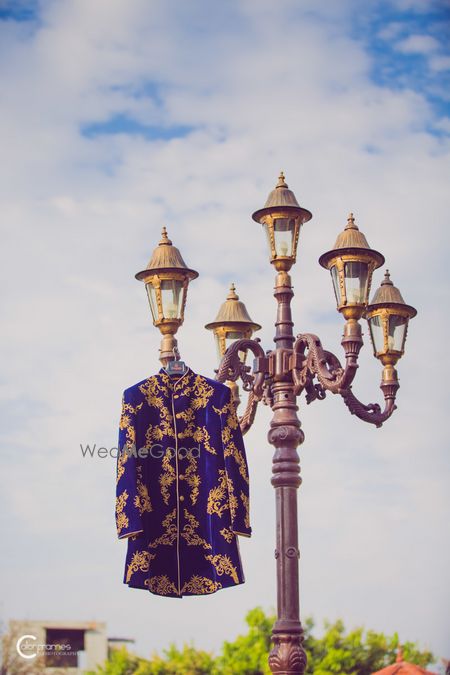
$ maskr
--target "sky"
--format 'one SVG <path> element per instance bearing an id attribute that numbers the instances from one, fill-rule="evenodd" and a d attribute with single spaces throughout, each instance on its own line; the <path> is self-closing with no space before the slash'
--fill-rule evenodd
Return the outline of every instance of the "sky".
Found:
<path id="1" fill-rule="evenodd" d="M 336 395 L 298 408 L 306 441 L 300 448 L 303 482 L 299 492 L 301 613 L 315 618 L 319 632 L 324 620 L 342 618 L 349 629 L 360 625 L 416 642 L 439 657 L 450 658 L 450 584 L 448 395 L 449 273 L 450 86 L 450 2 L 427 0 L 278 0 L 232 0 L 228 3 L 173 0 L 0 0 L 0 149 L 2 369 L 0 374 L 2 461 L 0 504 L 5 551 L 2 557 L 0 619 L 106 620 L 109 636 L 134 638 L 136 651 L 144 656 L 175 641 L 213 650 L 245 629 L 244 614 L 258 604 L 268 611 L 275 607 L 274 496 L 270 483 L 272 450 L 266 439 L 271 410 L 261 405 L 255 424 L 245 438 L 251 481 L 252 538 L 240 540 L 246 584 L 206 597 L 185 598 L 180 602 L 131 589 L 122 584 L 125 548 L 116 538 L 114 520 L 115 460 L 83 457 L 79 445 L 116 446 L 122 390 L 157 371 L 160 334 L 152 324 L 144 288 L 133 276 L 147 264 L 164 225 L 189 266 L 200 273 L 189 289 L 185 323 L 178 333 L 181 355 L 194 371 L 212 377 L 217 364 L 212 335 L 206 331 L 233 281 L 253 320 L 263 325 L 259 335 L 266 350 L 272 347 L 276 306 L 272 297 L 274 276 L 261 227 L 250 216 L 262 206 L 282 169 L 300 204 L 314 214 L 302 230 L 293 278 L 295 332 L 316 332 L 327 349 L 341 357 L 342 317 L 336 312 L 330 275 L 317 264 L 319 256 L 332 247 L 351 210 L 372 247 L 384 253 L 392 280 L 419 313 L 410 325 L 405 354 L 399 364 L 398 411 L 380 430 L 351 416 Z M 373 357 L 366 325 L 365 342 L 353 390 L 364 402 L 380 401 L 381 365 Z M 373 289 L 381 282 L 383 270 L 377 270 Z"/>

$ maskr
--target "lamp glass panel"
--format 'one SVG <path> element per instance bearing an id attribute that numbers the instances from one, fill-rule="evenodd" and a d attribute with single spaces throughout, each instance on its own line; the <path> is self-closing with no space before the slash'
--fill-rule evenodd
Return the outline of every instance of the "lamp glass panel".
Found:
<path id="1" fill-rule="evenodd" d="M 338 270 L 336 265 L 333 265 L 330 270 L 331 274 L 336 301 L 338 308 L 341 304 L 341 299 L 339 279 L 339 275 Z"/>
<path id="2" fill-rule="evenodd" d="M 222 350 L 222 344 L 223 344 L 221 335 L 215 331 L 214 330 L 214 335 L 215 341 L 218 360 L 220 362 L 222 358 L 224 353 Z"/>
<path id="3" fill-rule="evenodd" d="M 390 314 L 389 319 L 388 344 L 388 348 L 397 351 L 403 351 L 406 334 L 406 329 L 408 321 L 408 318 L 402 316 Z"/>
<path id="4" fill-rule="evenodd" d="M 385 351 L 384 346 L 384 338 L 383 323 L 382 319 L 380 315 L 374 315 L 368 320 L 371 336 L 372 341 L 374 348 L 375 353 L 380 353 Z"/>
<path id="5" fill-rule="evenodd" d="M 273 225 L 274 229 L 275 249 L 277 257 L 292 257 L 294 254 L 294 249 L 295 219 L 291 218 L 276 218 Z"/>
<path id="6" fill-rule="evenodd" d="M 161 280 L 161 293 L 164 319 L 181 319 L 182 297 L 183 281 L 179 280 Z"/>
<path id="7" fill-rule="evenodd" d="M 151 283 L 146 283 L 145 285 L 148 297 L 150 307 L 154 323 L 158 321 L 158 312 L 156 296 L 156 291 Z"/>
<path id="8" fill-rule="evenodd" d="M 268 220 L 264 220 L 264 229 L 267 239 L 268 246 L 270 255 L 271 260 L 272 259 L 274 255 L 274 253 L 272 249 L 271 237 L 270 233 L 271 231 L 271 227 L 269 224 Z"/>
<path id="9" fill-rule="evenodd" d="M 368 264 L 363 262 L 353 261 L 345 263 L 344 271 L 346 290 L 347 304 L 364 304 L 367 302 L 368 286 Z"/>

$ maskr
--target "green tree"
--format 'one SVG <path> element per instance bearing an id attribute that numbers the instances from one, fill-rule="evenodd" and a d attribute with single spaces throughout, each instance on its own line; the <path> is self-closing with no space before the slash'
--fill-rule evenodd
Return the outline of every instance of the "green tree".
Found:
<path id="1" fill-rule="evenodd" d="M 181 650 L 174 645 L 163 651 L 162 655 L 153 654 L 149 660 L 129 654 L 125 649 L 114 651 L 105 665 L 89 675 L 266 675 L 270 673 L 267 660 L 270 649 L 270 636 L 275 617 L 264 612 L 262 608 L 258 607 L 248 612 L 246 619 L 248 631 L 234 640 L 224 642 L 218 656 L 214 657 L 211 653 L 196 649 L 193 645 L 184 645 Z M 399 640 L 397 633 L 389 636 L 359 627 L 347 633 L 341 620 L 331 623 L 326 622 L 321 637 L 314 637 L 314 621 L 310 618 L 304 622 L 305 635 L 304 646 L 308 656 L 307 675 L 368 675 L 396 661 Z M 421 651 L 415 643 L 402 643 L 404 659 L 425 668 L 435 660 L 430 651 Z"/>
<path id="2" fill-rule="evenodd" d="M 163 651 L 163 657 L 154 654 L 146 666 L 143 665 L 134 675 L 175 675 L 209 675 L 213 672 L 215 660 L 212 654 L 204 651 L 195 649 L 192 645 L 184 645 L 180 651 L 173 643 L 169 648 Z"/>
<path id="3" fill-rule="evenodd" d="M 112 649 L 107 660 L 103 666 L 99 666 L 96 671 L 88 671 L 87 675 L 136 675 L 143 662 L 146 660 L 129 653 L 125 647 L 119 649 Z"/>
<path id="4" fill-rule="evenodd" d="M 87 673 L 87 675 L 204 675 L 210 675 L 213 671 L 215 658 L 209 653 L 196 649 L 192 646 L 184 645 L 180 651 L 175 645 L 170 645 L 169 649 L 163 650 L 163 655 L 153 654 L 150 660 L 145 659 L 131 654 L 125 648 L 112 650 L 107 662 L 95 671 Z"/>
<path id="5" fill-rule="evenodd" d="M 326 622 L 324 635 L 320 638 L 313 637 L 312 632 L 315 624 L 309 619 L 305 645 L 308 656 L 308 668 L 307 672 L 316 675 L 369 675 L 395 662 L 399 645 L 398 635 L 387 636 L 370 630 L 366 632 L 362 627 L 357 628 L 346 634 L 343 622 L 339 620 L 334 623 Z M 412 663 L 425 667 L 435 659 L 430 651 L 421 651 L 414 643 L 402 643 L 404 659 Z"/>
<path id="6" fill-rule="evenodd" d="M 240 674 L 265 675 L 270 672 L 267 661 L 270 648 L 270 638 L 272 626 L 275 620 L 275 616 L 267 616 L 261 608 L 257 607 L 246 614 L 246 622 L 249 628 L 247 634 L 239 636 L 232 642 L 227 641 L 223 643 L 221 652 L 216 661 L 214 675 L 234 675 Z"/>

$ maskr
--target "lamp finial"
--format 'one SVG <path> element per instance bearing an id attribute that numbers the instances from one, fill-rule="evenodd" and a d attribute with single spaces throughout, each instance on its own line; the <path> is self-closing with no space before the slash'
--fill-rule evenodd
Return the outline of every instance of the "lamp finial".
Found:
<path id="1" fill-rule="evenodd" d="M 227 295 L 227 300 L 238 300 L 239 298 L 236 292 L 235 284 L 233 283 L 231 283 L 231 284 L 228 296 Z"/>
<path id="2" fill-rule="evenodd" d="M 285 176 L 283 171 L 280 171 L 280 172 L 277 185 L 275 186 L 278 187 L 282 187 L 287 188 L 288 186 L 286 182 L 285 181 Z"/>
<path id="3" fill-rule="evenodd" d="M 390 278 L 390 273 L 388 269 L 386 269 L 384 278 L 382 282 L 381 283 L 382 287 L 384 285 L 388 285 L 393 286 L 393 283 Z"/>
<path id="4" fill-rule="evenodd" d="M 162 229 L 161 235 L 162 237 L 160 243 L 159 241 L 159 245 L 172 245 L 172 241 L 168 238 L 167 230 L 165 226 L 163 226 Z"/>
<path id="5" fill-rule="evenodd" d="M 350 212 L 347 219 L 347 224 L 345 228 L 346 230 L 351 229 L 359 230 L 357 229 L 359 229 L 356 224 L 353 212 Z"/>

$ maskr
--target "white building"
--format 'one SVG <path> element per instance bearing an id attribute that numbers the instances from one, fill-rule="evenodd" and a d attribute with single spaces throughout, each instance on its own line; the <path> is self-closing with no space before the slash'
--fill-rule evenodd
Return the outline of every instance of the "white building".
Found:
<path id="1" fill-rule="evenodd" d="M 37 675 L 41 673 L 47 675 L 81 675 L 89 670 L 94 670 L 105 662 L 110 648 L 121 646 L 134 641 L 120 638 L 107 638 L 105 623 L 94 621 L 81 622 L 24 620 L 24 621 L 9 621 L 9 633 L 3 638 L 3 662 L 4 672 L 22 675 Z"/>

